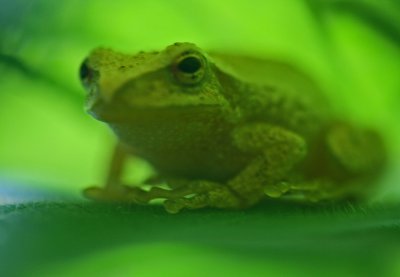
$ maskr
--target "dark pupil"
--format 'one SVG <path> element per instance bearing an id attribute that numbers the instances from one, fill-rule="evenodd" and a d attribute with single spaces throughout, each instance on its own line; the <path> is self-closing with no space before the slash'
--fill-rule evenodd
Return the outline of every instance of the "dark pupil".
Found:
<path id="1" fill-rule="evenodd" d="M 83 80 L 87 78 L 90 74 L 90 70 L 87 64 L 87 60 L 83 61 L 80 67 L 79 75 L 80 75 L 81 80 Z"/>
<path id="2" fill-rule="evenodd" d="M 200 69 L 201 67 L 201 63 L 199 59 L 194 57 L 188 57 L 179 62 L 178 67 L 179 70 L 185 73 L 194 73 Z"/>

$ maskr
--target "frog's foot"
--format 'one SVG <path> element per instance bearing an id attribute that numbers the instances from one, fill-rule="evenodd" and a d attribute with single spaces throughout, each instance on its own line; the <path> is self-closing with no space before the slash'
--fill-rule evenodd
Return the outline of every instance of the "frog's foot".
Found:
<path id="1" fill-rule="evenodd" d="M 184 197 L 173 199 L 168 199 L 164 202 L 164 206 L 168 213 L 177 213 L 181 210 L 185 208 L 190 209 L 197 209 L 207 207 L 212 207 L 230 209 L 237 209 L 245 207 L 244 201 L 237 196 L 229 187 L 219 184 L 218 186 L 208 191 L 190 195 Z"/>
<path id="2" fill-rule="evenodd" d="M 143 203 L 140 196 L 141 196 L 146 192 L 137 187 L 131 187 L 123 185 L 117 185 L 119 186 L 101 187 L 92 187 L 86 188 L 83 192 L 84 196 L 89 199 L 101 202 L 106 202 L 127 203 Z"/>
<path id="3" fill-rule="evenodd" d="M 178 213 L 182 208 L 195 209 L 203 208 L 207 206 L 211 207 L 226 208 L 238 208 L 243 207 L 243 203 L 228 186 L 223 185 L 219 183 L 202 180 L 197 180 L 193 181 L 177 179 L 168 179 L 168 186 L 173 189 L 167 189 L 155 186 L 151 187 L 149 191 L 139 190 L 127 192 L 130 194 L 129 199 L 135 199 L 136 202 L 141 203 L 147 203 L 154 199 L 165 199 L 164 204 L 165 209 L 170 213 Z"/>
<path id="4" fill-rule="evenodd" d="M 299 200 L 304 201 L 317 202 L 327 197 L 325 195 L 328 189 L 328 183 L 320 181 L 298 182 L 287 182 L 283 181 L 275 184 L 269 185 L 264 188 L 264 192 L 268 197 L 275 198 L 285 197 L 287 199 Z"/>
<path id="5" fill-rule="evenodd" d="M 312 181 L 298 182 L 293 183 L 287 182 L 282 182 L 265 188 L 264 191 L 266 195 L 272 198 L 284 197 L 288 199 L 298 200 L 302 201 L 311 202 L 317 202 L 327 200 L 334 200 L 343 199 L 352 195 L 353 195 L 357 188 L 354 184 L 337 184 L 329 182 L 322 180 L 310 180 Z"/>
<path id="6" fill-rule="evenodd" d="M 167 211 L 171 213 L 178 213 L 182 208 L 195 209 L 202 208 L 207 206 L 211 207 L 236 209 L 235 208 L 244 208 L 243 200 L 238 197 L 228 186 L 213 182 L 207 181 L 194 181 L 176 180 L 171 187 L 177 187 L 173 189 L 167 189 L 155 186 L 146 191 L 138 187 L 121 186 L 112 186 L 103 188 L 95 187 L 90 187 L 84 191 L 84 195 L 88 198 L 98 201 L 107 202 L 129 203 L 144 204 L 156 199 L 165 199 L 164 206 Z"/>

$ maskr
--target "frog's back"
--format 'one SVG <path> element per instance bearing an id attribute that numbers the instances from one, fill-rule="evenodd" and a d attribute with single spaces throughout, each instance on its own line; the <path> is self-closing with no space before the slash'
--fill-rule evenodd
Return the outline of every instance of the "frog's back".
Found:
<path id="1" fill-rule="evenodd" d="M 324 95 L 312 79 L 297 68 L 287 63 L 276 60 L 266 60 L 242 56 L 234 56 L 223 54 L 217 54 L 213 53 L 209 55 L 216 66 L 217 73 L 227 98 L 228 98 L 233 106 L 240 108 L 242 116 L 246 120 L 264 121 L 291 129 L 305 136 L 311 136 L 321 128 L 332 115 L 328 102 Z"/>

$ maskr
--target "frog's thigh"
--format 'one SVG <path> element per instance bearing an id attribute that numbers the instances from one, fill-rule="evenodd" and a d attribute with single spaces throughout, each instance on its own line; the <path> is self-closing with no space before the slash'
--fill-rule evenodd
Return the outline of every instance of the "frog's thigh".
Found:
<path id="1" fill-rule="evenodd" d="M 292 132 L 277 126 L 261 123 L 255 123 L 238 128 L 233 135 L 234 141 L 239 149 L 245 152 L 256 154 L 255 158 L 242 172 L 228 183 L 228 184 L 237 194 L 246 199 L 249 205 L 256 203 L 265 195 L 264 188 L 271 188 L 279 196 L 288 190 L 288 186 L 281 181 L 292 167 L 303 158 L 306 152 L 306 144 L 303 138 Z"/>
<path id="2" fill-rule="evenodd" d="M 332 156 L 334 161 L 338 162 L 346 172 L 354 176 L 370 173 L 376 171 L 384 164 L 386 151 L 381 138 L 376 132 L 366 129 L 361 129 L 345 123 L 338 123 L 330 127 L 327 133 L 326 140 L 327 147 L 329 152 Z"/>

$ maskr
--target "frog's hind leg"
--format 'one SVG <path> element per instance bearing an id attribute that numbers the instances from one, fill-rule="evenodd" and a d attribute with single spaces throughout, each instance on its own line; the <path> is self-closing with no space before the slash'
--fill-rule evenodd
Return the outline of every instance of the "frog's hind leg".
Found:
<path id="1" fill-rule="evenodd" d="M 327 134 L 326 141 L 326 146 L 328 153 L 328 163 L 330 163 L 331 175 L 331 179 L 336 181 L 336 185 L 332 191 L 332 196 L 338 198 L 341 194 L 342 198 L 365 199 L 373 190 L 373 186 L 384 167 L 386 163 L 386 149 L 382 138 L 376 131 L 357 127 L 347 123 L 337 123 L 331 126 Z"/>
<path id="2" fill-rule="evenodd" d="M 311 162 L 307 165 L 308 171 L 312 172 L 310 180 L 299 183 L 295 183 L 288 185 L 287 192 L 287 197 L 298 196 L 306 201 L 310 201 L 314 202 L 327 200 L 332 201 L 351 199 L 364 199 L 371 191 L 371 186 L 385 162 L 385 152 L 382 140 L 376 132 L 369 130 L 357 128 L 347 123 L 339 122 L 335 122 L 325 131 L 320 144 L 311 156 Z"/>

